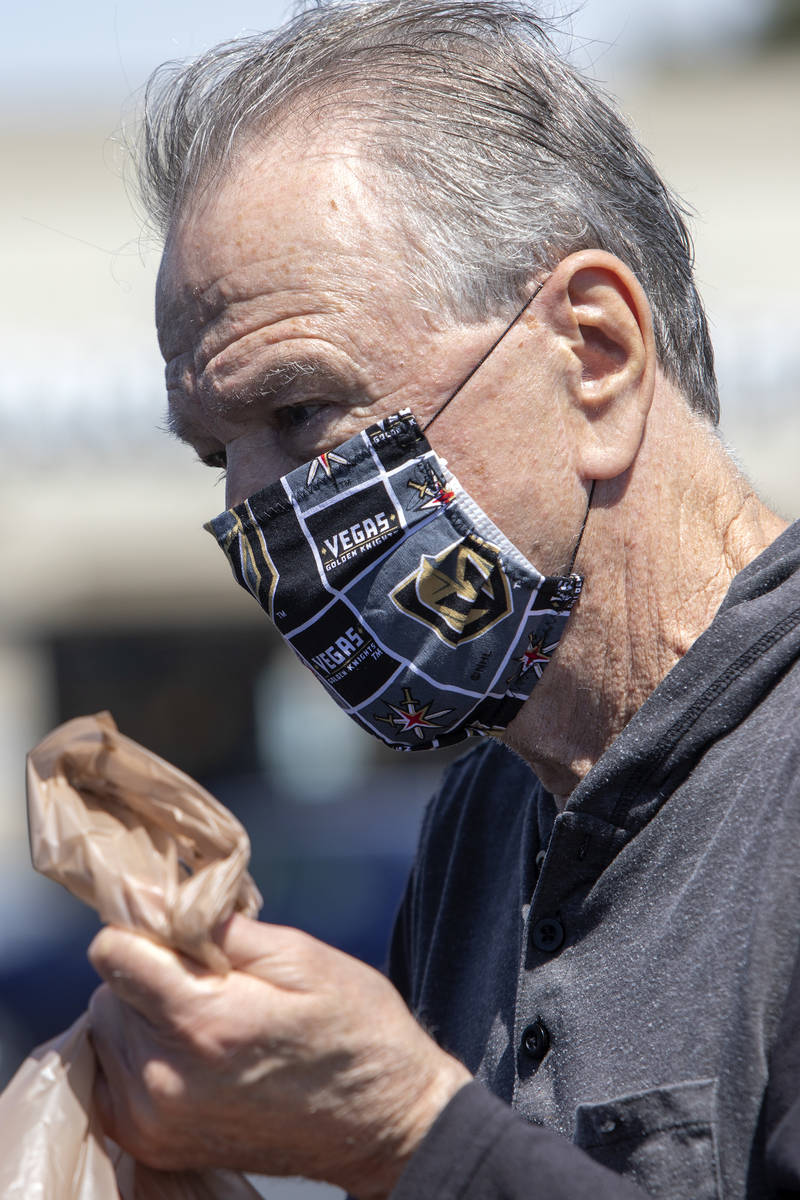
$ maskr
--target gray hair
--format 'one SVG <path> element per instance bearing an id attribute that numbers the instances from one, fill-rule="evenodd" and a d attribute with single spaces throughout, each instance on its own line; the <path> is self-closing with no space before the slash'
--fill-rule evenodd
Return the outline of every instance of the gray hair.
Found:
<path id="1" fill-rule="evenodd" d="M 140 159 L 140 188 L 147 212 L 163 236 L 195 191 L 219 176 L 254 137 L 267 136 L 289 118 L 314 123 L 345 117 L 349 131 L 357 125 L 364 154 L 381 169 L 390 187 L 389 215 L 408 241 L 414 292 L 460 320 L 512 314 L 535 278 L 553 269 L 560 259 L 579 249 L 602 248 L 616 255 L 633 270 L 650 299 L 660 364 L 694 410 L 718 421 L 718 397 L 707 320 L 693 280 L 693 250 L 682 204 L 670 191 L 612 103 L 559 54 L 544 20 L 523 3 L 486 0 L 358 0 L 317 6 L 301 12 L 275 33 L 257 34 L 220 45 L 189 64 L 167 64 L 155 73 L 147 87 Z"/>

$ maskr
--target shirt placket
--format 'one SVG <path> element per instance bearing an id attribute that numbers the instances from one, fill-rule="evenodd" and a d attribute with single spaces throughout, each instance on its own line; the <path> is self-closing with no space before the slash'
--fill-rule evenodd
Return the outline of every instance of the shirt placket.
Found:
<path id="1" fill-rule="evenodd" d="M 586 900 L 597 880 L 631 835 L 587 814 L 565 811 L 556 818 L 548 846 L 537 855 L 538 874 L 530 904 L 523 914 L 514 1027 L 515 1071 L 513 1106 L 529 1119 L 550 1123 L 557 1121 L 560 1081 L 554 1064 L 569 1058 L 570 1047 L 564 1045 L 565 1030 L 573 1024 L 567 1009 L 572 966 L 570 949 L 586 935 Z"/>

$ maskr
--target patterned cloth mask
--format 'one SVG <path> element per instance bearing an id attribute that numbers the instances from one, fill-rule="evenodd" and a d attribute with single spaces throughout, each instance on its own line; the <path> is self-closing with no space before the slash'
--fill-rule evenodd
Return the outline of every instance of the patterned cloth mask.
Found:
<path id="1" fill-rule="evenodd" d="M 421 750 L 455 743 L 469 736 L 501 733 L 525 702 L 555 649 L 583 583 L 578 575 L 545 577 L 530 564 L 464 490 L 430 446 L 409 409 L 381 421 L 218 516 L 207 525 L 228 557 L 237 581 L 254 595 L 290 646 L 354 721 L 389 745 L 402 750 Z"/>

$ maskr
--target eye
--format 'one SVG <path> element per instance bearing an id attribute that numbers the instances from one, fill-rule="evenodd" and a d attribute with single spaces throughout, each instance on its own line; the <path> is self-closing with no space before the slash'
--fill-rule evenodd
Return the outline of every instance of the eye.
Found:
<path id="1" fill-rule="evenodd" d="M 306 404 L 288 405 L 277 410 L 275 418 L 279 428 L 283 431 L 288 432 L 300 429 L 305 426 L 324 409 L 329 406 L 323 402 L 313 404 Z"/>
<path id="2" fill-rule="evenodd" d="M 212 468 L 225 470 L 227 466 L 227 458 L 226 451 L 223 449 L 200 456 L 200 461 L 205 465 Z"/>

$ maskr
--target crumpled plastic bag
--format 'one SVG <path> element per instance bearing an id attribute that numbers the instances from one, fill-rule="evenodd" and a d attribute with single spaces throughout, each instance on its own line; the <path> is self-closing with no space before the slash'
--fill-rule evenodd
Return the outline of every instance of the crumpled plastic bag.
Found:
<path id="1" fill-rule="evenodd" d="M 109 713 L 69 721 L 52 732 L 28 756 L 28 812 L 33 866 L 96 909 L 103 921 L 140 931 L 224 974 L 230 965 L 210 934 L 235 910 L 251 917 L 261 908 L 261 897 L 247 871 L 250 848 L 246 832 L 232 814 L 188 776 L 119 733 Z M 96 1062 L 89 1035 L 88 1017 L 84 1015 L 69 1030 L 32 1053 L 0 1097 L 0 1197 L 4 1200 L 257 1200 L 258 1194 L 243 1174 L 221 1169 L 175 1172 L 158 1172 L 138 1163 L 103 1135 L 92 1101 Z"/>

